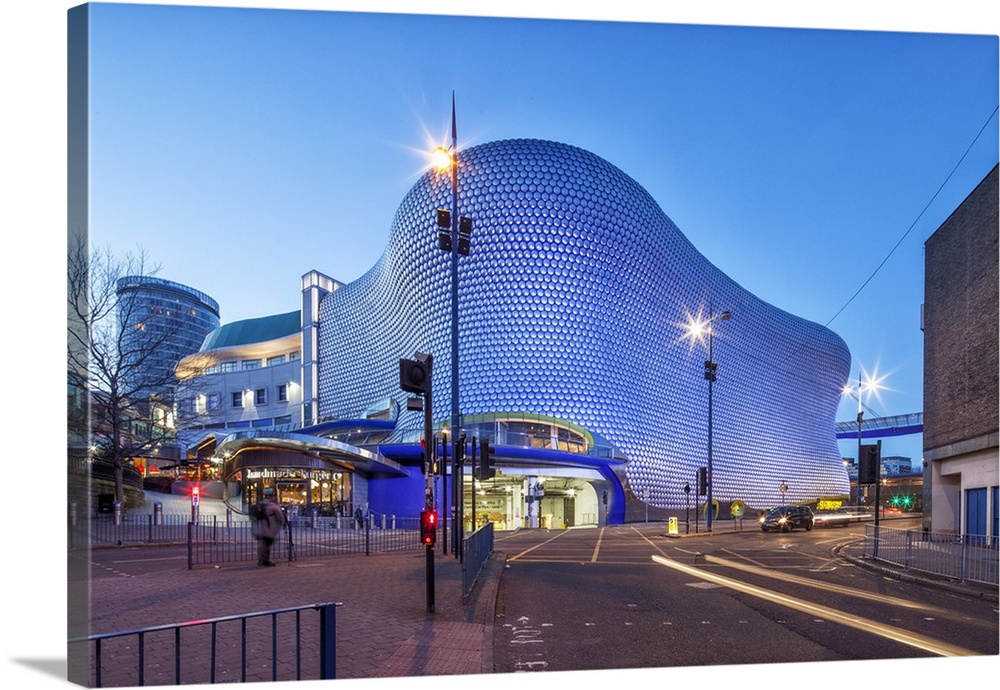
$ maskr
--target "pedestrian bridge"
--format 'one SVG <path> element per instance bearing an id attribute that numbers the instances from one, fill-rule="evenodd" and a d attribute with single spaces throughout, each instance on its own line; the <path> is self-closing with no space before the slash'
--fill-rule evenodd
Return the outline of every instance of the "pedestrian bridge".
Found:
<path id="1" fill-rule="evenodd" d="M 911 414 L 883 417 L 863 418 L 861 425 L 861 438 L 881 438 L 922 433 L 922 413 L 911 413 Z M 856 420 L 836 423 L 836 438 L 841 439 L 858 438 L 858 424 Z"/>

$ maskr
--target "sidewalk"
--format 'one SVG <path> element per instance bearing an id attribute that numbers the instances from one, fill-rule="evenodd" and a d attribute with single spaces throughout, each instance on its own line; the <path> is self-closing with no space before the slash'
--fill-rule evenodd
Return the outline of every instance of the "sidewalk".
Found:
<path id="1" fill-rule="evenodd" d="M 91 619 L 93 633 L 111 632 L 283 608 L 330 602 L 341 603 L 336 612 L 336 669 L 338 678 L 377 678 L 489 673 L 493 670 L 492 635 L 495 603 L 503 557 L 495 554 L 483 569 L 469 602 L 462 605 L 462 566 L 452 554 L 442 555 L 439 548 L 434 557 L 434 613 L 429 612 L 425 553 L 362 555 L 278 563 L 276 568 L 260 568 L 255 565 L 201 566 L 191 570 L 180 567 L 141 576 L 100 576 L 91 581 Z M 154 663 L 173 664 L 165 650 Z M 304 637 L 308 653 L 319 641 Z M 239 670 L 227 669 L 230 678 Z"/>

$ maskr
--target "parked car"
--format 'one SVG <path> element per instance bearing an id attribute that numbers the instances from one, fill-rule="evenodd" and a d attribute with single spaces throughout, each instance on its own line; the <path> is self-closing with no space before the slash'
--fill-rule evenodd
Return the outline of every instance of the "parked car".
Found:
<path id="1" fill-rule="evenodd" d="M 814 515 L 811 509 L 807 506 L 782 505 L 774 507 L 766 511 L 759 519 L 761 529 L 766 532 L 772 530 L 786 532 L 791 531 L 798 526 L 812 531 L 814 524 Z"/>

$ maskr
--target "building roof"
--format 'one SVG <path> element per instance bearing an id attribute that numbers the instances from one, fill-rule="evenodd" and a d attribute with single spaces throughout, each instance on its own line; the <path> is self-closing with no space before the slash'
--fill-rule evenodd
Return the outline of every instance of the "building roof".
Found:
<path id="1" fill-rule="evenodd" d="M 287 313 L 239 321 L 224 325 L 208 334 L 202 344 L 200 352 L 207 352 L 213 350 L 269 341 L 295 334 L 301 332 L 301 319 L 300 310 Z"/>

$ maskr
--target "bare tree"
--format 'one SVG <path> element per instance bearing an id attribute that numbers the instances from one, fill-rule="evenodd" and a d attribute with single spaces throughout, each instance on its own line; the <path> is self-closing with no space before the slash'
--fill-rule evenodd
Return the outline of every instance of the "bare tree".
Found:
<path id="1" fill-rule="evenodd" d="M 82 240 L 70 245 L 67 265 L 69 322 L 68 337 L 68 370 L 70 390 L 85 390 L 89 393 L 87 431 L 94 458 L 110 461 L 113 471 L 115 500 L 124 502 L 124 470 L 136 458 L 146 456 L 173 433 L 161 419 L 163 411 L 172 411 L 172 392 L 176 381 L 173 371 L 154 366 L 157 351 L 169 343 L 176 329 L 165 315 L 151 309 L 135 291 L 119 291 L 119 280 L 128 277 L 153 277 L 159 268 L 150 264 L 143 250 L 118 257 L 109 249 L 91 251 Z"/>

